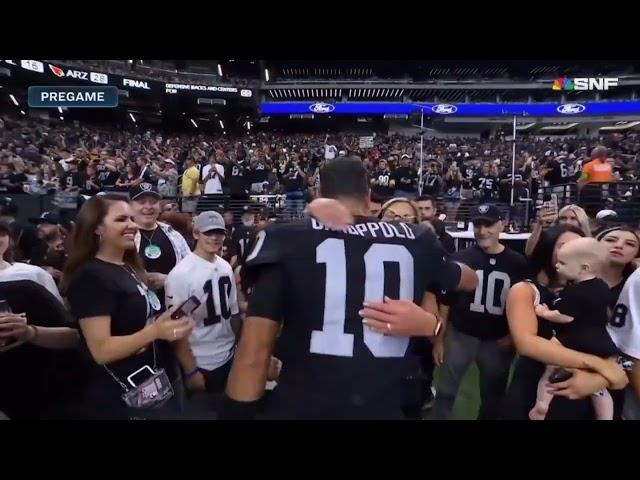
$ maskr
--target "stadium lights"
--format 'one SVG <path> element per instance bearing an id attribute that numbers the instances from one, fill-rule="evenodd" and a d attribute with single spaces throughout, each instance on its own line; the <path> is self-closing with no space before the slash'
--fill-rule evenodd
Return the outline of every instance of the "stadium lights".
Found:
<path id="1" fill-rule="evenodd" d="M 136 119 L 135 118 L 131 112 L 129 112 L 129 115 L 131 119 L 134 123 L 136 123 Z"/>
<path id="2" fill-rule="evenodd" d="M 14 95 L 12 94 L 9 95 L 11 99 L 15 105 L 15 106 L 19 106 L 19 104 Z"/>
<path id="3" fill-rule="evenodd" d="M 58 110 L 61 115 L 63 112 L 62 108 L 60 107 L 58 107 Z"/>
<path id="4" fill-rule="evenodd" d="M 26 114 L 24 110 L 22 110 L 19 112 L 23 115 L 27 115 Z"/>
<path id="5" fill-rule="evenodd" d="M 219 123 L 222 129 L 224 130 L 224 128 L 225 128 L 222 120 L 219 120 Z"/>
<path id="6" fill-rule="evenodd" d="M 218 75 L 221 76 L 223 76 L 221 64 L 219 63 L 218 62 L 217 67 Z"/>
<path id="7" fill-rule="evenodd" d="M 62 122 L 64 119 L 64 118 L 65 117 L 61 116 L 59 117 Z"/>
<path id="8" fill-rule="evenodd" d="M 250 131 L 251 127 L 251 123 L 252 122 L 248 121 L 246 123 L 247 130 Z"/>
<path id="9" fill-rule="evenodd" d="M 191 123 L 195 126 L 194 127 L 198 128 L 198 126 L 194 119 L 191 119 Z"/>
<path id="10" fill-rule="evenodd" d="M 268 69 L 265 68 L 265 81 L 270 81 L 270 78 Z"/>

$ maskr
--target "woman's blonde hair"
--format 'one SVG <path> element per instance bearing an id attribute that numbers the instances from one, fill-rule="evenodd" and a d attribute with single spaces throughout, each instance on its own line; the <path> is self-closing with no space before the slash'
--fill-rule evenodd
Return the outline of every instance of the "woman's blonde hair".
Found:
<path id="1" fill-rule="evenodd" d="M 415 223 L 417 224 L 421 223 L 421 216 L 420 211 L 417 205 L 411 200 L 407 198 L 403 197 L 396 197 L 398 198 L 393 198 L 387 201 L 382 205 L 379 213 L 378 218 L 382 219 L 388 208 L 395 204 L 400 203 L 405 203 L 409 204 L 412 209 L 414 213 L 415 219 Z"/>
<path id="2" fill-rule="evenodd" d="M 586 236 L 592 236 L 589 218 L 584 209 L 577 205 L 572 204 L 566 206 L 559 210 L 558 215 L 558 219 L 562 216 L 568 212 L 573 213 L 576 217 L 579 223 L 579 226 Z"/>

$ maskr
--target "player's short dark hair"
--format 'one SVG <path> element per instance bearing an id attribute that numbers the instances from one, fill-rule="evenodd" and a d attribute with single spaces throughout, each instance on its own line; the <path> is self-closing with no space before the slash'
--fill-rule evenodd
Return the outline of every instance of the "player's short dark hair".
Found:
<path id="1" fill-rule="evenodd" d="M 437 207 L 437 201 L 434 196 L 428 195 L 421 195 L 415 199 L 416 202 L 429 201 L 432 203 L 434 207 Z"/>
<path id="2" fill-rule="evenodd" d="M 320 169 L 320 191 L 322 196 L 329 198 L 349 197 L 350 198 L 367 198 L 369 194 L 369 190 L 367 170 L 359 159 L 352 157 L 345 157 L 327 163 Z"/>

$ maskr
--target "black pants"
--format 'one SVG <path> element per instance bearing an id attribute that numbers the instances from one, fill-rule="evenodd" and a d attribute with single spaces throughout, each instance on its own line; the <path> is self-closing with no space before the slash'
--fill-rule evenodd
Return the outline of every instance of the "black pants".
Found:
<path id="1" fill-rule="evenodd" d="M 225 389 L 227 380 L 230 372 L 233 361 L 232 357 L 227 363 L 211 371 L 199 368 L 199 371 L 204 375 L 207 393 L 222 393 Z"/>
<path id="2" fill-rule="evenodd" d="M 206 392 L 200 392 L 190 393 L 187 401 L 184 406 L 183 418 L 190 420 L 212 420 L 216 419 L 218 409 L 227 381 L 233 361 L 232 357 L 227 363 L 213 370 L 198 369 L 205 379 Z"/>

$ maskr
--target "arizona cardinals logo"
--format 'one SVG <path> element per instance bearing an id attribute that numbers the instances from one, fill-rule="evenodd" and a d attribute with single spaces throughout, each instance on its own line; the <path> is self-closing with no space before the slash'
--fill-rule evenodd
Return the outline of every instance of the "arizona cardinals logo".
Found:
<path id="1" fill-rule="evenodd" d="M 56 66 L 49 64 L 49 67 L 54 74 L 59 77 L 65 77 L 65 75 L 64 71 L 60 68 Z"/>

